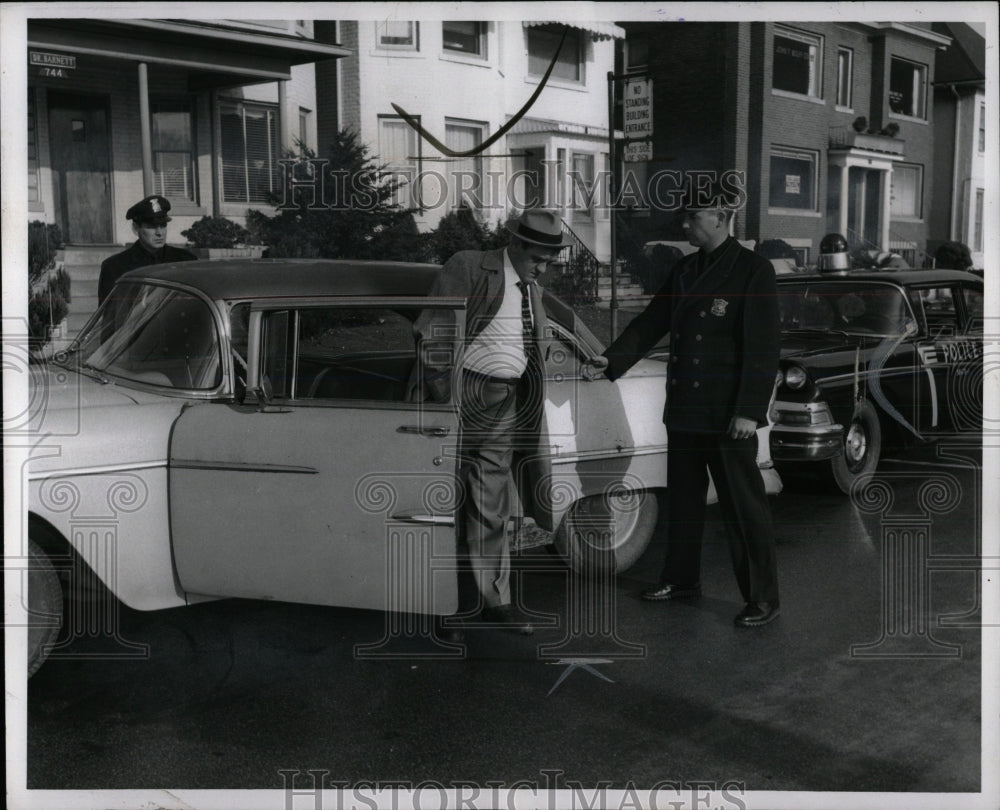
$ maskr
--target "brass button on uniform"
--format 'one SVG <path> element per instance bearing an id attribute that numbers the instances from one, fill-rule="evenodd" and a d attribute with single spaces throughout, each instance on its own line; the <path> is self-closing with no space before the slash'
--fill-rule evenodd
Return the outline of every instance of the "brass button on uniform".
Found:
<path id="1" fill-rule="evenodd" d="M 700 341 L 702 340 L 702 336 L 699 334 L 698 333 L 695 337 L 696 341 Z"/>
<path id="2" fill-rule="evenodd" d="M 700 311 L 700 317 L 706 317 L 707 313 L 704 311 Z"/>
<path id="3" fill-rule="evenodd" d="M 700 386 L 700 385 L 699 381 L 694 381 L 693 383 L 693 387 L 695 388 L 699 388 Z"/>
<path id="4" fill-rule="evenodd" d="M 698 365 L 700 362 L 700 358 L 693 358 L 692 361 L 694 365 Z"/>

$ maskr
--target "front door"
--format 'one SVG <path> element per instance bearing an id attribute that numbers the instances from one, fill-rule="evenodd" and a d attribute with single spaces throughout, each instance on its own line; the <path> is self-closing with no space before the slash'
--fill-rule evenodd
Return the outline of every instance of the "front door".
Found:
<path id="1" fill-rule="evenodd" d="M 75 245 L 113 243 L 109 129 L 106 97 L 77 94 L 70 96 L 49 92 L 49 132 L 56 215 L 66 242 Z"/>
<path id="2" fill-rule="evenodd" d="M 456 541 L 454 524 L 458 418 L 452 403 L 410 403 L 408 385 L 416 358 L 411 327 L 415 306 L 387 305 L 325 307 L 274 305 L 253 312 L 250 327 L 250 383 L 264 381 L 263 407 L 209 403 L 188 408 L 175 423 L 170 446 L 170 515 L 175 564 L 181 588 L 193 593 L 418 613 L 449 613 L 457 609 Z"/>

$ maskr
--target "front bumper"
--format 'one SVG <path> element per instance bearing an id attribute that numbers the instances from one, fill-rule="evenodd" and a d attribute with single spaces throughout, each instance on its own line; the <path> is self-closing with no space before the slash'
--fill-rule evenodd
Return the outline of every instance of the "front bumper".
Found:
<path id="1" fill-rule="evenodd" d="M 776 461 L 819 461 L 835 457 L 842 452 L 844 427 L 840 425 L 812 426 L 784 426 L 774 425 L 771 430 L 770 439 L 771 458 Z"/>

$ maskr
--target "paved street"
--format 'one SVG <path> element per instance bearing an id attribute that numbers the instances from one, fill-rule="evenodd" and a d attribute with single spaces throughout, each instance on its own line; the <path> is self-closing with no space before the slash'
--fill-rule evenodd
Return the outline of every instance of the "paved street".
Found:
<path id="1" fill-rule="evenodd" d="M 437 650 L 427 639 L 398 640 L 382 650 L 403 656 L 359 658 L 357 645 L 379 642 L 387 626 L 381 613 L 232 600 L 155 613 L 122 612 L 122 638 L 149 645 L 149 658 L 134 660 L 51 660 L 29 684 L 28 787 L 33 788 L 282 788 L 282 769 L 322 769 L 338 780 L 476 782 L 531 780 L 545 786 L 544 770 L 567 782 L 651 785 L 661 780 L 736 781 L 750 790 L 976 792 L 980 785 L 980 651 L 975 563 L 979 525 L 978 451 L 936 447 L 916 449 L 885 461 L 883 479 L 894 492 L 891 507 L 872 497 L 860 508 L 843 496 L 791 485 L 773 503 L 778 535 L 783 614 L 772 626 L 737 631 L 731 621 L 741 606 L 721 529 L 713 527 L 704 550 L 704 598 L 685 604 L 650 604 L 636 594 L 655 579 L 663 550 L 655 548 L 615 582 L 617 634 L 577 639 L 563 651 L 553 648 L 568 637 L 565 622 L 525 637 L 482 631 L 467 633 L 465 656 L 451 661 L 420 658 Z M 559 619 L 570 609 L 566 573 L 542 550 L 521 560 L 519 586 L 527 608 Z M 893 543 L 901 536 L 912 550 L 923 529 L 929 536 L 928 556 L 899 563 Z M 908 592 L 918 610 L 897 610 L 900 592 L 885 589 L 917 584 L 926 569 L 931 587 Z M 107 644 L 83 639 L 72 650 L 79 655 Z M 567 673 L 567 658 L 597 659 Z"/>

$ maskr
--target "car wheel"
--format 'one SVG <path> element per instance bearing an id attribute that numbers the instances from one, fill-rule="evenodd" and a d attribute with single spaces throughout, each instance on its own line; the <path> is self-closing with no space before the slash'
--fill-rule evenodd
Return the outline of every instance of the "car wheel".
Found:
<path id="1" fill-rule="evenodd" d="M 62 586 L 55 569 L 45 552 L 33 541 L 29 539 L 28 594 L 28 676 L 33 675 L 42 665 L 46 659 L 62 628 L 63 616 L 63 599 Z"/>
<path id="2" fill-rule="evenodd" d="M 584 573 L 595 568 L 617 572 L 627 570 L 640 558 L 649 544 L 658 518 L 658 504 L 655 492 L 648 490 L 623 490 L 619 492 L 585 497 L 575 502 L 565 516 L 553 537 L 554 545 L 573 570 Z"/>
<path id="3" fill-rule="evenodd" d="M 877 467 L 881 452 L 882 434 L 878 416 L 874 408 L 867 402 L 862 402 L 858 406 L 846 431 L 842 452 L 831 460 L 831 470 L 835 483 L 843 493 L 849 494 L 854 483 L 860 476 L 874 472 Z"/>

